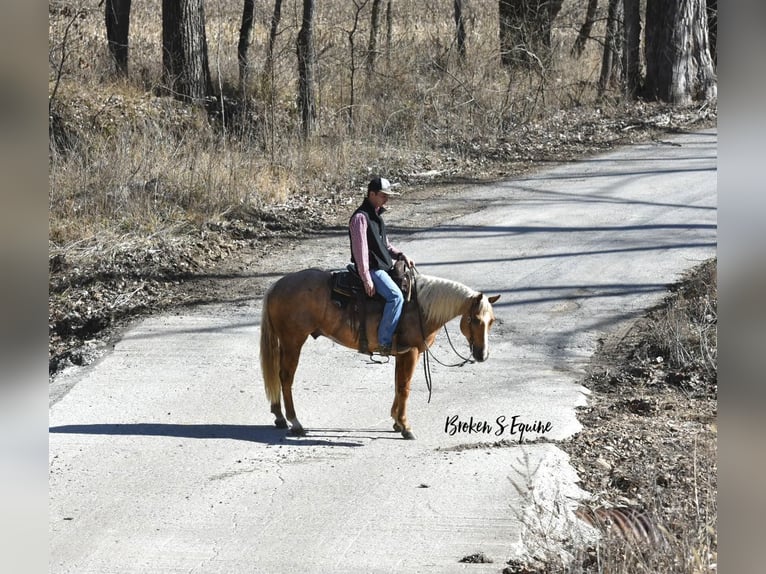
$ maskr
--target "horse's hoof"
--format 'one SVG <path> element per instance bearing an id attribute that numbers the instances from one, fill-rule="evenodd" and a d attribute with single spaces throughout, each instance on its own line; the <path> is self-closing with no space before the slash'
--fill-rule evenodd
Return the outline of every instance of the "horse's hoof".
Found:
<path id="1" fill-rule="evenodd" d="M 307 432 L 303 427 L 292 427 L 290 431 L 293 436 L 306 436 Z"/>
<path id="2" fill-rule="evenodd" d="M 403 431 L 403 427 L 397 422 L 396 421 L 393 425 L 393 429 L 397 432 L 401 432 Z"/>
<path id="3" fill-rule="evenodd" d="M 278 419 L 276 420 L 275 421 L 275 427 L 279 429 L 284 429 L 288 428 L 288 425 L 286 420 L 282 419 Z"/>
<path id="4" fill-rule="evenodd" d="M 415 436 L 412 432 L 411 430 L 403 430 L 401 433 L 404 439 L 409 440 L 415 440 Z"/>

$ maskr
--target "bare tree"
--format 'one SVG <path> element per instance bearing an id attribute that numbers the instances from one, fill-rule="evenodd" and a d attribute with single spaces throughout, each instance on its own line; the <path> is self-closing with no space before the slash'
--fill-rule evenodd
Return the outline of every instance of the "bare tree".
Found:
<path id="1" fill-rule="evenodd" d="M 646 17 L 646 95 L 666 102 L 682 104 L 713 99 L 717 94 L 717 86 L 712 58 L 710 54 L 707 19 L 706 0 L 647 0 Z"/>
<path id="2" fill-rule="evenodd" d="M 463 0 L 454 0 L 453 5 L 453 15 L 455 23 L 456 42 L 459 56 L 463 62 L 466 57 L 466 48 L 465 44 L 466 36 L 464 11 L 463 10 Z"/>
<path id="3" fill-rule="evenodd" d="M 623 68 L 625 75 L 624 90 L 626 98 L 633 99 L 638 95 L 641 80 L 640 51 L 641 20 L 640 15 L 640 0 L 624 0 L 624 42 L 625 46 L 623 52 Z"/>
<path id="4" fill-rule="evenodd" d="M 282 0 L 275 0 L 271 21 L 265 68 L 265 76 L 270 77 L 273 70 L 274 49 L 281 19 Z"/>
<path id="5" fill-rule="evenodd" d="M 163 77 L 166 86 L 177 98 L 194 103 L 203 103 L 213 92 L 209 68 L 203 0 L 163 0 L 162 9 Z"/>
<path id="6" fill-rule="evenodd" d="M 378 49 L 378 41 L 381 18 L 381 6 L 382 0 L 373 0 L 371 10 L 370 33 L 367 54 L 367 72 L 370 74 L 374 72 L 376 62 L 379 50 Z"/>
<path id="7" fill-rule="evenodd" d="M 717 67 L 717 25 L 718 19 L 717 0 L 707 0 L 707 13 L 709 37 L 709 45 L 711 56 L 713 60 L 713 64 Z"/>
<path id="8" fill-rule="evenodd" d="M 623 0 L 609 0 L 604 46 L 603 49 L 601 70 L 598 85 L 598 91 L 599 97 L 603 96 L 605 92 L 612 82 L 615 75 L 615 69 L 619 68 L 621 61 L 622 44 L 620 30 L 622 19 Z"/>
<path id="9" fill-rule="evenodd" d="M 393 0 L 388 0 L 387 4 L 386 13 L 386 51 L 385 51 L 388 64 L 390 65 L 390 58 L 392 49 L 393 25 L 393 11 L 392 4 Z"/>
<path id="10" fill-rule="evenodd" d="M 299 82 L 298 87 L 298 102 L 301 115 L 303 137 L 308 138 L 312 133 L 314 120 L 316 116 L 313 83 L 313 73 L 315 58 L 313 48 L 313 30 L 314 0 L 303 0 L 303 7 L 302 24 L 297 37 L 297 53 Z"/>
<path id="11" fill-rule="evenodd" d="M 128 70 L 128 56 L 131 0 L 105 0 L 105 20 L 108 48 L 118 74 L 127 76 Z"/>
<path id="12" fill-rule="evenodd" d="M 354 109 L 356 102 L 355 76 L 357 67 L 356 58 L 355 38 L 359 26 L 359 22 L 362 11 L 367 4 L 369 0 L 352 0 L 355 8 L 352 28 L 346 32 L 349 45 L 350 61 L 350 86 L 350 99 L 347 108 L 347 127 L 350 133 L 354 128 Z"/>
<path id="13" fill-rule="evenodd" d="M 550 55 L 552 23 L 562 6 L 564 0 L 499 0 L 499 28 L 501 59 L 502 63 L 508 67 L 520 64 L 544 67 Z"/>
<path id="14" fill-rule="evenodd" d="M 70 33 L 77 29 L 77 24 L 81 19 L 87 15 L 84 8 L 80 8 L 66 12 L 62 11 L 62 14 L 67 15 L 68 21 L 63 32 L 63 36 L 60 42 L 52 43 L 49 47 L 49 60 L 55 71 L 55 78 L 52 91 L 49 97 L 49 116 L 52 120 L 54 116 L 53 108 L 57 98 L 57 94 L 63 78 L 65 65 L 70 55 Z"/>
<path id="15" fill-rule="evenodd" d="M 243 96 L 245 95 L 249 76 L 249 65 L 248 52 L 249 46 L 252 40 L 252 34 L 254 14 L 254 0 L 244 0 L 242 19 L 237 52 L 238 56 L 239 75 L 240 91 Z"/>
<path id="16" fill-rule="evenodd" d="M 584 50 L 585 45 L 590 36 L 595 20 L 598 4 L 598 0 L 588 0 L 588 3 L 585 20 L 581 27 L 570 54 L 580 58 Z"/>
<path id="17" fill-rule="evenodd" d="M 517 44 L 523 43 L 523 37 L 519 43 L 524 26 L 524 18 L 519 1 L 499 0 L 499 34 L 501 58 L 502 63 L 507 67 L 513 66 L 517 49 Z"/>

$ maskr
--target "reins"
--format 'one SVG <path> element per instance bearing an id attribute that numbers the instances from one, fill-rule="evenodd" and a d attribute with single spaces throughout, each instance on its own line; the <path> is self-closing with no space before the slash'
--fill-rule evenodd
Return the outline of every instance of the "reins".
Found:
<path id="1" fill-rule="evenodd" d="M 461 362 L 453 364 L 447 364 L 443 363 L 434 357 L 434 360 L 441 365 L 449 368 L 456 367 L 461 367 L 468 363 L 472 364 L 476 362 L 474 358 L 468 357 L 463 357 L 453 344 L 450 337 L 449 333 L 445 324 L 443 327 L 445 333 L 448 341 L 452 350 L 459 359 L 461 359 Z M 470 348 L 472 351 L 473 345 L 472 340 L 470 344 Z"/>

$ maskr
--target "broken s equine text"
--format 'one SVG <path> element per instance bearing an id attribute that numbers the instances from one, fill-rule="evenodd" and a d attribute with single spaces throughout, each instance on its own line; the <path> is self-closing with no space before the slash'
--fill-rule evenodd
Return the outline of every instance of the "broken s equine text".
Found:
<path id="1" fill-rule="evenodd" d="M 493 423 L 486 420 L 477 420 L 472 416 L 467 420 L 461 419 L 459 415 L 447 415 L 443 431 L 450 436 L 458 434 L 484 434 L 498 437 L 507 435 L 513 438 L 518 438 L 518 442 L 522 442 L 526 433 L 535 433 L 543 435 L 551 430 L 553 422 L 536 420 L 531 422 L 524 422 L 519 415 L 514 415 L 509 419 L 504 415 L 498 416 Z"/>

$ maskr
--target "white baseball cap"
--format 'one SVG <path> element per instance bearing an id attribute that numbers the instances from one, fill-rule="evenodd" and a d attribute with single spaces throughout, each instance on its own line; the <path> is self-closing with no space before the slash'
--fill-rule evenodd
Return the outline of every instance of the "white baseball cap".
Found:
<path id="1" fill-rule="evenodd" d="M 400 184 L 392 184 L 388 179 L 381 177 L 375 177 L 369 182 L 368 187 L 368 192 L 372 191 L 377 192 L 383 192 L 389 195 L 399 196 L 401 193 L 393 191 L 393 188 Z"/>

